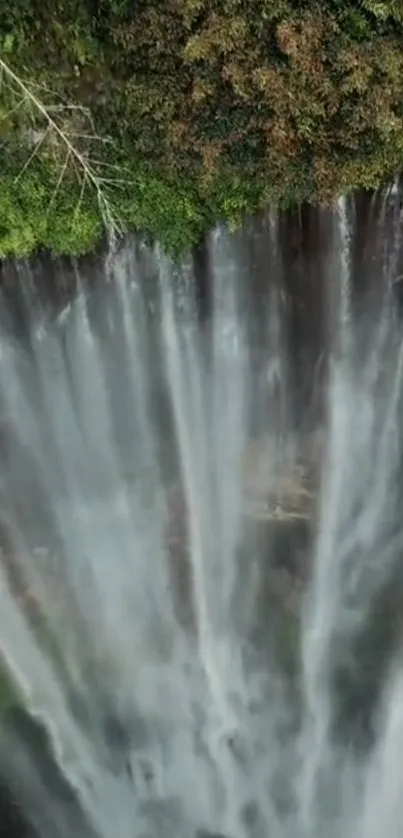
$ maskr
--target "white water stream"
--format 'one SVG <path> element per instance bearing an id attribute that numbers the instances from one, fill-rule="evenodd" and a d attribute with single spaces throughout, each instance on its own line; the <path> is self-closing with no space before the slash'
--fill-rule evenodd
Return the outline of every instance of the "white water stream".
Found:
<path id="1" fill-rule="evenodd" d="M 0 650 L 25 705 L 48 726 L 57 763 L 77 794 L 85 818 L 77 832 L 89 830 L 102 838 L 188 838 L 205 834 L 239 838 L 379 838 L 400 838 L 403 824 L 403 777 L 399 761 L 403 748 L 403 674 L 400 635 L 396 630 L 375 698 L 366 691 L 359 643 L 368 628 L 396 608 L 396 592 L 402 585 L 403 539 L 401 499 L 403 348 L 401 325 L 391 294 L 400 226 L 396 221 L 388 260 L 384 258 L 384 302 L 370 318 L 371 339 L 362 319 L 356 326 L 352 309 L 351 231 L 344 202 L 334 216 L 334 247 L 327 277 L 329 340 L 321 455 L 317 457 L 307 543 L 293 582 L 294 606 L 287 611 L 287 592 L 265 600 L 261 593 L 291 557 L 278 555 L 279 517 L 291 529 L 299 515 L 288 514 L 286 499 L 277 499 L 277 517 L 270 500 L 287 476 L 298 496 L 298 467 L 304 459 L 304 438 L 288 419 L 290 358 L 283 318 L 284 298 L 276 248 L 277 226 L 272 224 L 267 294 L 260 304 L 264 339 L 252 347 L 253 309 L 248 270 L 236 239 L 219 230 L 212 238 L 213 315 L 210 323 L 199 324 L 191 267 L 176 269 L 158 252 L 147 253 L 147 269 L 129 248 L 108 260 L 100 284 L 87 294 L 83 291 L 57 319 L 36 322 L 29 351 L 4 327 L 0 358 L 1 478 Z M 41 838 L 69 835 L 69 828 L 55 799 L 28 757 L 24 742 L 3 734 L 3 772 L 16 788 Z M 361 713 L 372 720 L 364 745 L 351 733 L 337 679 L 341 671 L 350 683 L 364 682 L 353 726 L 359 727 Z M 374 667 L 387 654 L 369 639 Z M 283 645 L 291 635 L 292 673 L 285 663 Z M 375 608 L 385 591 L 391 596 L 380 616 Z"/>

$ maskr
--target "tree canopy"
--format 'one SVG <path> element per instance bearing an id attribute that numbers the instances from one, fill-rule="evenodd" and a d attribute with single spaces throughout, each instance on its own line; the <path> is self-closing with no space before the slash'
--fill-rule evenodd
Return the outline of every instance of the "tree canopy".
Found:
<path id="1" fill-rule="evenodd" d="M 44 246 L 58 252 L 82 252 L 93 247 L 106 224 L 116 230 L 132 226 L 146 230 L 178 255 L 219 218 L 236 225 L 244 215 L 275 205 L 288 206 L 300 201 L 321 202 L 358 187 L 375 188 L 403 167 L 403 0 L 172 0 L 15 0 L 0 12 L 0 255 L 27 253 Z"/>

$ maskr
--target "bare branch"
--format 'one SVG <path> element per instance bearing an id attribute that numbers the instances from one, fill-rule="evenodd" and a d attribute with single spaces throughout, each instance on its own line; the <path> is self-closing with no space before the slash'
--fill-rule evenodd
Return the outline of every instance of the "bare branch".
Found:
<path id="1" fill-rule="evenodd" d="M 72 141 L 75 133 L 66 131 L 56 122 L 56 115 L 70 112 L 83 114 L 93 128 L 92 117 L 88 109 L 78 105 L 69 104 L 61 105 L 53 104 L 45 105 L 34 91 L 33 87 L 47 91 L 44 86 L 31 84 L 22 80 L 2 58 L 0 58 L 0 80 L 8 79 L 10 88 L 15 93 L 12 84 L 18 90 L 22 98 L 22 102 L 26 104 L 46 121 L 47 128 L 31 155 L 16 179 L 17 181 L 26 170 L 38 152 L 44 141 L 51 133 L 59 140 L 66 150 L 66 154 L 60 175 L 49 206 L 52 206 L 57 195 L 66 172 L 68 164 L 72 162 L 77 174 L 83 178 L 83 186 L 75 213 L 81 204 L 87 182 L 94 189 L 103 222 L 110 235 L 114 237 L 121 232 L 121 226 L 110 205 L 109 201 L 104 192 L 106 186 L 116 186 L 126 183 L 124 179 L 110 179 L 100 177 L 96 172 L 94 165 L 84 152 L 79 149 Z M 89 140 L 102 140 L 94 132 L 94 136 L 83 134 L 82 138 Z M 96 165 L 103 165 L 101 161 L 96 161 Z M 75 138 L 81 137 L 78 132 Z"/>

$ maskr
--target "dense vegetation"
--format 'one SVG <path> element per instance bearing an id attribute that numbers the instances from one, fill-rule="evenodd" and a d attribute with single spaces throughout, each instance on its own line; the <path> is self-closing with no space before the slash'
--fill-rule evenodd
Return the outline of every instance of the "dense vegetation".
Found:
<path id="1" fill-rule="evenodd" d="M 116 230 L 130 224 L 148 231 L 174 252 L 182 251 L 219 217 L 235 225 L 243 215 L 274 204 L 288 205 L 301 200 L 326 201 L 357 186 L 374 187 L 403 167 L 403 0 L 197 0 L 14 0 L 1 3 L 0 22 L 1 93 L 0 99 L 0 255 L 30 252 L 41 245 L 59 252 L 82 252 L 91 248 L 102 233 L 104 223 Z"/>

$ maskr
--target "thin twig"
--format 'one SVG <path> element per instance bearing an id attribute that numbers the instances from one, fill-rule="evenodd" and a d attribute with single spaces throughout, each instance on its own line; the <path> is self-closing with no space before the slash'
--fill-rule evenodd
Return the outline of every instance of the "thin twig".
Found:
<path id="1" fill-rule="evenodd" d="M 91 162 L 92 166 L 97 166 L 113 169 L 119 172 L 121 172 L 121 166 L 120 168 L 117 164 L 109 163 L 109 162 L 91 158 Z"/>
<path id="2" fill-rule="evenodd" d="M 103 137 L 93 134 L 89 134 L 81 133 L 70 131 L 66 131 L 65 134 L 69 137 L 83 139 L 94 140 L 101 143 L 106 144 L 114 144 L 112 138 L 108 137 Z"/>
<path id="3" fill-rule="evenodd" d="M 81 189 L 79 199 L 75 208 L 74 215 L 75 219 L 76 218 L 78 217 L 80 208 L 84 197 L 85 189 L 87 181 L 86 175 L 82 178 L 82 182 Z"/>
<path id="4" fill-rule="evenodd" d="M 55 104 L 46 106 L 47 112 L 52 111 L 56 112 L 73 111 L 77 111 L 82 113 L 86 113 L 86 109 L 80 105 L 72 104 L 66 104 L 63 103 L 59 104 Z"/>
<path id="5" fill-rule="evenodd" d="M 1 116 L 0 117 L 0 122 L 5 121 L 11 117 L 24 103 L 24 99 L 20 99 L 15 106 L 10 109 L 5 115 Z"/>
<path id="6" fill-rule="evenodd" d="M 54 203 L 58 192 L 66 172 L 68 163 L 71 155 L 69 149 L 66 154 L 65 160 L 58 179 L 56 186 L 49 204 L 47 210 L 47 215 L 49 215 L 50 210 Z"/>
<path id="7" fill-rule="evenodd" d="M 14 179 L 14 183 L 17 183 L 28 167 L 37 154 L 39 150 L 42 145 L 47 134 L 48 134 L 49 128 L 47 128 L 43 135 L 37 143 L 33 151 L 18 174 Z"/>

